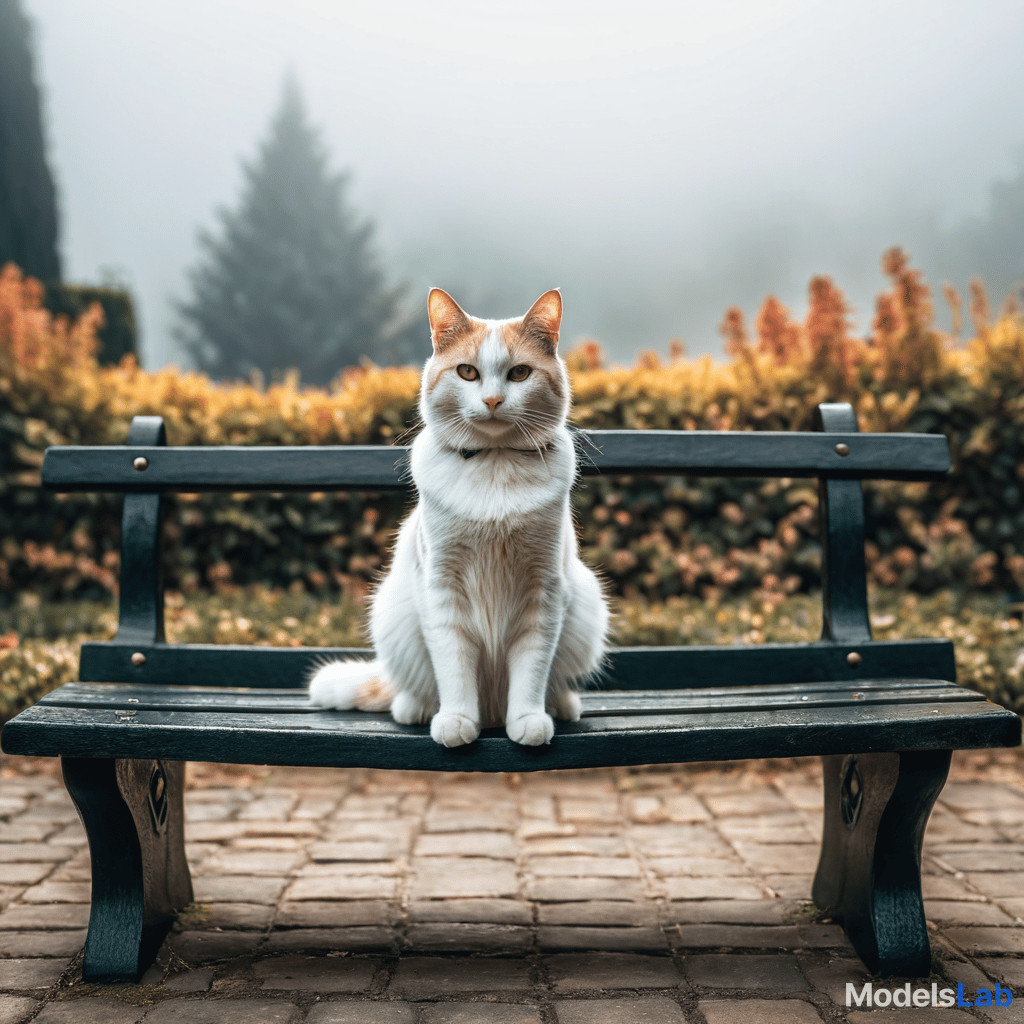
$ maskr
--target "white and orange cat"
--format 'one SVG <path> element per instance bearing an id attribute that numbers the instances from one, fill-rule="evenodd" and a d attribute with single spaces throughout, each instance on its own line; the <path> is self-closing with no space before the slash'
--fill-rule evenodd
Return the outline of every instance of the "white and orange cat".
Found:
<path id="1" fill-rule="evenodd" d="M 411 470 L 419 501 L 400 529 L 391 567 L 374 595 L 369 626 L 377 660 L 328 663 L 309 682 L 312 703 L 337 709 L 389 710 L 403 725 L 429 722 L 432 739 L 448 747 L 471 743 L 482 728 L 503 725 L 512 741 L 531 746 L 550 742 L 554 728 L 552 716 L 576 721 L 582 708 L 576 689 L 598 670 L 605 652 L 608 611 L 597 577 L 580 561 L 568 497 L 578 469 L 574 444 L 566 425 L 570 398 L 567 372 L 557 352 L 562 306 L 559 291 L 547 291 L 521 319 L 494 321 L 469 317 L 449 295 L 435 287 L 427 299 L 433 351 L 424 368 L 419 405 L 424 426 L 412 445 Z"/>

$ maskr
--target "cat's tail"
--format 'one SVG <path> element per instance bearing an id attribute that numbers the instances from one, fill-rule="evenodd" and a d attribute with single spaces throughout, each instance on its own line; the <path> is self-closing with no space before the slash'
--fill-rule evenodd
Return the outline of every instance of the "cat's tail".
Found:
<path id="1" fill-rule="evenodd" d="M 317 705 L 341 710 L 390 711 L 393 697 L 392 687 L 381 679 L 382 665 L 380 661 L 349 660 L 330 662 L 321 666 L 312 677 L 309 684 L 310 700 Z"/>

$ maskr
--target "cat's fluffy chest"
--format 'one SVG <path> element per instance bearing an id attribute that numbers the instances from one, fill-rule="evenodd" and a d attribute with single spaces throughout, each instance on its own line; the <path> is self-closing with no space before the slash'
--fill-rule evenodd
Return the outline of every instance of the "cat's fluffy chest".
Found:
<path id="1" fill-rule="evenodd" d="M 413 446 L 412 473 L 421 496 L 410 526 L 415 537 L 418 570 L 423 595 L 439 585 L 458 606 L 458 614 L 500 676 L 504 673 L 498 666 L 527 609 L 544 595 L 557 603 L 564 587 L 566 557 L 575 556 L 576 547 L 567 498 L 577 465 L 570 435 L 562 430 L 545 452 L 483 451 L 471 458 L 440 448 L 426 430 Z"/>
<path id="2" fill-rule="evenodd" d="M 432 513 L 422 500 L 407 524 L 415 555 L 409 581 L 418 618 L 428 630 L 441 619 L 457 622 L 460 635 L 470 646 L 481 721 L 490 727 L 503 723 L 508 701 L 510 648 L 523 639 L 525 624 L 533 620 L 543 606 L 557 614 L 542 630 L 552 629 L 552 638 L 569 601 L 568 560 L 576 558 L 576 545 L 567 503 L 499 521 L 465 520 L 438 508 Z"/>
<path id="3" fill-rule="evenodd" d="M 500 449 L 483 449 L 470 458 L 440 445 L 428 426 L 417 438 L 412 447 L 411 471 L 429 526 L 435 518 L 453 516 L 470 523 L 491 523 L 500 531 L 524 525 L 539 514 L 562 517 L 576 470 L 575 454 L 571 437 L 565 427 L 557 430 L 550 445 L 542 451 L 512 451 Z"/>
<path id="4" fill-rule="evenodd" d="M 417 552 L 417 597 L 428 620 L 435 612 L 454 613 L 492 665 L 505 664 L 509 644 L 521 630 L 525 613 L 543 599 L 561 606 L 567 584 L 564 568 L 569 544 L 575 554 L 574 537 L 561 523 L 548 518 L 536 527 L 474 522 L 455 529 L 429 530 L 426 517 L 419 515 L 415 524 Z M 431 605 L 443 592 L 444 609 Z"/>

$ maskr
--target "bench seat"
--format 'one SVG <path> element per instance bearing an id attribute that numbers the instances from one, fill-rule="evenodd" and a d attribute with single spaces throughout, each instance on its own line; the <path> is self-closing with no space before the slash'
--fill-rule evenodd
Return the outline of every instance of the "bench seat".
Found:
<path id="1" fill-rule="evenodd" d="M 41 756 L 143 758 L 302 766 L 397 768 L 417 770 L 509 772 L 774 757 L 1006 746 L 1019 742 L 1019 717 L 957 684 L 939 680 L 904 678 L 675 690 L 585 692 L 582 719 L 574 723 L 559 722 L 551 745 L 535 748 L 513 744 L 500 729 L 486 730 L 475 744 L 448 750 L 433 742 L 426 726 L 398 726 L 388 714 L 326 710 L 312 705 L 303 691 L 90 683 L 67 683 L 21 714 L 4 733 L 5 750 Z"/>

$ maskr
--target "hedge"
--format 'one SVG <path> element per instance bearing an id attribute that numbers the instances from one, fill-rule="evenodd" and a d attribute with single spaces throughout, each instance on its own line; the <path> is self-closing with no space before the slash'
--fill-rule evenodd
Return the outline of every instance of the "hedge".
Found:
<path id="1" fill-rule="evenodd" d="M 853 337 L 845 297 L 827 277 L 812 279 L 808 317 L 797 323 L 777 299 L 767 299 L 750 334 L 738 309 L 725 316 L 728 361 L 688 360 L 676 344 L 668 359 L 642 352 L 633 367 L 605 367 L 598 344 L 584 343 L 567 354 L 574 390 L 573 423 L 585 428 L 811 429 L 814 405 L 824 400 L 853 402 L 863 430 L 943 432 L 951 442 L 955 472 L 937 484 L 876 483 L 866 486 L 870 577 L 875 584 L 929 592 L 955 583 L 996 590 L 1024 590 L 1024 434 L 1024 321 L 1012 309 L 991 323 L 980 285 L 972 291 L 973 336 L 964 343 L 935 329 L 928 290 L 901 252 L 893 249 L 883 260 L 892 287 L 879 297 L 870 337 Z M 347 367 L 327 390 L 304 389 L 294 374 L 266 389 L 254 383 L 221 382 L 171 368 L 145 373 L 129 355 L 116 366 L 100 366 L 95 356 L 100 312 L 94 307 L 74 322 L 49 315 L 39 285 L 8 265 L 0 279 L 0 593 L 31 589 L 45 597 L 78 597 L 117 592 L 119 497 L 108 495 L 53 496 L 37 487 L 45 445 L 124 443 L 133 414 L 162 414 L 171 444 L 389 444 L 414 424 L 419 374 L 415 368 Z M 588 478 L 574 494 L 585 557 L 603 569 L 613 593 L 656 600 L 691 592 L 713 602 L 730 592 L 753 589 L 774 600 L 818 585 L 820 561 L 813 480 L 697 480 L 682 478 Z M 364 587 L 385 563 L 395 524 L 409 505 L 402 497 L 322 493 L 310 495 L 185 495 L 169 500 L 165 526 L 165 575 L 169 587 L 186 593 L 256 583 L 321 591 Z"/>

